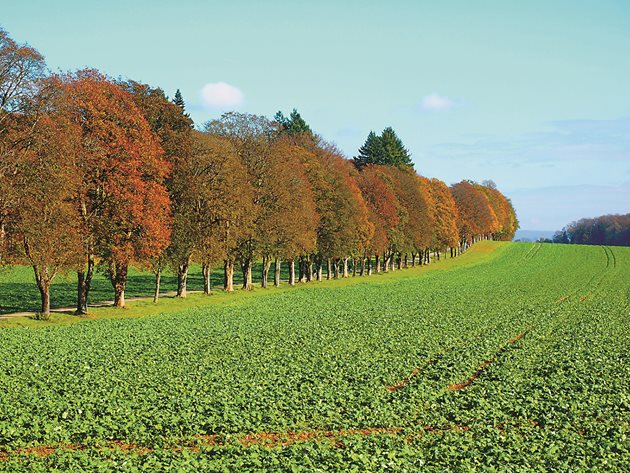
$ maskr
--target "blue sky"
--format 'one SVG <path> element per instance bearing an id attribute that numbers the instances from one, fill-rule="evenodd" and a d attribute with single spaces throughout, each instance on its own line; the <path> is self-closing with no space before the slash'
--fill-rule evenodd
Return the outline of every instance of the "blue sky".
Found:
<path id="1" fill-rule="evenodd" d="M 412 153 L 418 172 L 451 183 L 464 179 L 492 179 L 513 200 L 523 229 L 554 230 L 579 217 L 630 212 L 630 2 L 623 0 L 485 1 L 266 1 L 68 1 L 1 0 L 0 24 L 17 42 L 28 42 L 44 54 L 51 70 L 95 67 L 112 76 L 130 78 L 161 87 L 171 96 L 179 87 L 197 124 L 219 115 L 225 108 L 272 116 L 278 109 L 288 112 L 295 106 L 318 133 L 335 142 L 351 157 L 370 131 L 393 126 Z"/>

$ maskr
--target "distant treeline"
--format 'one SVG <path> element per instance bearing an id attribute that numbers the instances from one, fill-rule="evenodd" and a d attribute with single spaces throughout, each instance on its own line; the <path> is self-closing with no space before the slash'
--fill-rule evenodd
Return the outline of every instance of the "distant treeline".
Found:
<path id="1" fill-rule="evenodd" d="M 553 237 L 553 243 L 560 243 L 623 246 L 630 246 L 630 214 L 620 215 L 606 215 L 593 218 L 584 218 L 570 224 L 561 230 L 555 233 Z"/>

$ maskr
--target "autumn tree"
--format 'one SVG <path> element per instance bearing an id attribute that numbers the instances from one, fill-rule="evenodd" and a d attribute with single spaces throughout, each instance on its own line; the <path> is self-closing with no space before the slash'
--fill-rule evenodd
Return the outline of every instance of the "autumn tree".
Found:
<path id="1" fill-rule="evenodd" d="M 394 268 L 395 263 L 400 268 L 409 255 L 415 260 L 416 254 L 423 255 L 430 245 L 432 236 L 432 230 L 434 221 L 433 204 L 428 185 L 426 181 L 418 176 L 411 168 L 400 168 L 388 166 L 387 171 L 395 183 L 394 189 L 400 203 L 404 208 L 408 217 L 402 230 L 402 236 L 400 240 L 386 257 Z"/>
<path id="2" fill-rule="evenodd" d="M 332 145 L 321 141 L 310 150 L 315 159 L 305 163 L 305 170 L 315 196 L 316 210 L 320 217 L 317 229 L 317 250 L 316 254 L 317 278 L 321 278 L 323 262 L 327 263 L 327 277 L 348 276 L 348 259 L 354 254 L 362 254 L 371 239 L 374 229 L 368 218 L 368 209 L 357 184 L 356 173 L 350 161 L 344 159 L 339 151 Z"/>
<path id="3" fill-rule="evenodd" d="M 375 257 L 376 272 L 380 271 L 380 261 L 381 255 L 387 254 L 400 238 L 402 227 L 408 218 L 407 212 L 400 203 L 393 187 L 394 183 L 384 167 L 377 165 L 366 165 L 361 168 L 357 181 L 368 210 L 368 218 L 374 229 L 373 235 L 370 242 L 361 258 L 361 275 L 365 274 L 365 264 L 367 259 L 367 273 L 372 274 L 371 260 Z"/>
<path id="4" fill-rule="evenodd" d="M 142 112 L 136 105 L 132 94 L 94 70 L 86 70 L 60 78 L 65 85 L 68 118 L 82 130 L 82 146 L 77 159 L 77 171 L 80 175 L 82 186 L 76 197 L 83 221 L 82 232 L 86 236 L 84 254 L 87 267 L 92 266 L 95 254 L 105 266 L 115 292 L 114 305 L 123 308 L 128 267 L 132 262 L 143 263 L 163 251 L 170 241 L 170 200 L 164 183 L 172 167 L 163 157 L 164 152 Z"/>
<path id="5" fill-rule="evenodd" d="M 254 260 L 261 254 L 261 242 L 265 237 L 258 232 L 265 218 L 264 207 L 269 201 L 270 190 L 268 186 L 276 186 L 269 178 L 275 174 L 275 167 L 271 165 L 270 155 L 272 142 L 278 135 L 278 127 L 265 117 L 242 113 L 231 112 L 223 114 L 220 119 L 209 122 L 205 125 L 206 132 L 227 138 L 231 141 L 247 171 L 253 194 L 252 199 L 244 213 L 249 217 L 253 218 L 254 224 L 241 234 L 236 256 L 240 263 L 243 274 L 243 289 L 252 290 L 252 267 Z M 233 266 L 233 255 L 229 254 L 226 263 L 226 274 Z"/>
<path id="6" fill-rule="evenodd" d="M 451 186 L 451 192 L 459 210 L 459 217 L 458 226 L 460 238 L 460 245 L 463 247 L 473 243 L 483 236 L 487 236 L 495 232 L 498 228 L 498 220 L 486 195 L 478 188 L 476 184 L 469 181 L 464 180 Z"/>
<path id="7" fill-rule="evenodd" d="M 10 177 L 16 170 L 16 158 L 24 148 L 30 145 L 32 136 L 42 114 L 40 109 L 45 92 L 42 88 L 46 68 L 43 56 L 33 48 L 25 44 L 19 44 L 10 37 L 6 31 L 0 28 L 0 264 L 2 264 L 7 255 L 9 244 L 7 236 L 9 222 L 17 208 L 17 203 L 10 198 L 15 195 L 10 188 Z"/>
<path id="8" fill-rule="evenodd" d="M 41 313 L 46 319 L 50 312 L 50 286 L 56 275 L 74 267 L 81 255 L 81 241 L 78 230 L 79 220 L 75 207 L 76 190 L 80 185 L 77 176 L 74 157 L 80 144 L 80 130 L 60 112 L 59 91 L 52 96 L 38 97 L 45 103 L 38 106 L 39 118 L 35 129 L 27 116 L 21 115 L 8 134 L 19 133 L 21 125 L 27 129 L 27 137 L 19 148 L 14 148 L 10 154 L 13 159 L 13 171 L 8 178 L 10 197 L 15 204 L 10 226 L 10 235 L 14 242 L 20 241 L 23 251 L 18 255 L 33 268 L 36 282 L 41 296 Z M 47 94 L 53 89 L 46 84 Z"/>
<path id="9" fill-rule="evenodd" d="M 172 186 L 176 174 L 185 166 L 185 162 L 191 159 L 192 139 L 192 121 L 183 109 L 183 99 L 180 104 L 170 101 L 161 89 L 133 81 L 120 82 L 121 86 L 131 93 L 135 103 L 149 124 L 153 133 L 157 138 L 164 152 L 163 159 L 169 162 L 173 170 L 173 174 L 166 182 L 172 206 L 173 212 L 177 213 L 185 210 L 180 202 L 182 199 L 180 193 L 186 190 Z M 177 294 L 181 297 L 186 297 L 188 271 L 193 244 L 191 235 L 177 228 L 172 233 L 171 245 L 159 255 L 152 259 L 152 268 L 156 276 L 156 303 L 159 296 L 159 281 L 163 267 L 167 264 L 174 266 L 178 276 L 178 283 Z M 175 219 L 175 224 L 180 224 L 181 219 Z"/>
<path id="10" fill-rule="evenodd" d="M 273 141 L 268 157 L 266 172 L 259 177 L 266 191 L 261 195 L 257 232 L 257 238 L 263 260 L 262 279 L 262 286 L 267 287 L 271 263 L 275 262 L 275 273 L 274 284 L 279 285 L 281 259 L 286 258 L 291 262 L 298 258 L 308 260 L 316 247 L 316 233 L 319 217 L 316 211 L 313 192 L 304 170 L 302 159 L 306 150 L 295 145 L 291 138 L 281 135 Z"/>
<path id="11" fill-rule="evenodd" d="M 249 235 L 249 229 L 253 222 L 250 212 L 252 193 L 246 169 L 240 159 L 233 145 L 227 138 L 202 132 L 193 132 L 191 153 L 184 159 L 179 160 L 172 179 L 172 191 L 176 198 L 173 228 L 173 245 L 171 250 L 178 269 L 179 287 L 182 288 L 181 277 L 183 263 L 187 274 L 189 262 L 194 259 L 201 263 L 204 283 L 204 293 L 209 294 L 211 289 L 210 277 L 212 265 L 231 256 L 238 247 L 242 234 Z M 233 290 L 230 278 L 226 290 Z M 179 295 L 185 295 L 185 285 Z"/>
<path id="12" fill-rule="evenodd" d="M 459 217 L 459 212 L 455 201 L 447 185 L 443 182 L 433 177 L 430 182 L 430 192 L 432 197 L 434 209 L 434 222 L 431 247 L 436 250 L 439 259 L 439 252 L 447 249 L 457 247 L 458 243 L 458 229 L 457 224 Z"/>
<path id="13" fill-rule="evenodd" d="M 518 223 L 516 217 L 515 212 L 511 203 L 497 188 L 493 181 L 484 181 L 481 185 L 477 185 L 478 189 L 485 194 L 497 218 L 498 225 L 495 231 L 492 235 L 493 239 L 509 241 L 513 239 L 515 232 L 518 227 Z"/>

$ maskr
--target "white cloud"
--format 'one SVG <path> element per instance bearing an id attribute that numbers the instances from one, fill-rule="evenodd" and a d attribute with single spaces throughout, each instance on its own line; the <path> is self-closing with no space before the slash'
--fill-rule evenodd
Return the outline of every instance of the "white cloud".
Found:
<path id="1" fill-rule="evenodd" d="M 244 94 L 238 88 L 224 82 L 206 83 L 201 90 L 201 98 L 204 106 L 211 109 L 219 109 L 221 110 L 237 108 L 244 103 Z"/>
<path id="2" fill-rule="evenodd" d="M 434 93 L 424 97 L 422 100 L 422 108 L 427 111 L 446 111 L 451 109 L 455 106 L 455 102 L 451 99 L 445 96 L 442 96 L 436 93 Z"/>

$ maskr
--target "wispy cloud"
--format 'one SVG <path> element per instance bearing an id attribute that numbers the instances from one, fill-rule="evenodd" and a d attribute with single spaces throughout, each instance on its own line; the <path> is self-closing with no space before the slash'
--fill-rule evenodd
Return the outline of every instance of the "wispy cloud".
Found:
<path id="1" fill-rule="evenodd" d="M 433 93 L 426 96 L 422 99 L 421 105 L 423 110 L 428 111 L 447 111 L 455 107 L 456 103 L 455 100 L 445 96 L 440 95 L 437 93 Z"/>
<path id="2" fill-rule="evenodd" d="M 550 123 L 551 131 L 524 134 L 506 137 L 484 137 L 468 143 L 444 143 L 433 147 L 430 153 L 442 159 L 456 159 L 485 158 L 492 162 L 507 162 L 522 163 L 526 162 L 551 163 L 587 161 L 630 163 L 630 116 L 613 120 L 567 120 Z"/>
<path id="3" fill-rule="evenodd" d="M 224 82 L 206 83 L 201 90 L 201 100 L 204 107 L 215 110 L 224 110 L 237 108 L 244 103 L 245 96 L 241 90 L 234 86 Z"/>

